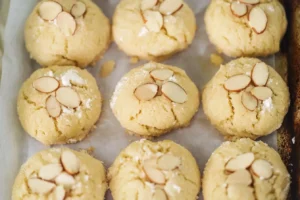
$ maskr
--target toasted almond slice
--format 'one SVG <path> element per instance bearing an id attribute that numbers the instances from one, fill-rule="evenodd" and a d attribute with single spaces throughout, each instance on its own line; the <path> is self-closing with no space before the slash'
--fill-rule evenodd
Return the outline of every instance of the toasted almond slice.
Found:
<path id="1" fill-rule="evenodd" d="M 33 83 L 33 87 L 40 92 L 45 93 L 49 93 L 54 91 L 59 87 L 59 83 L 55 78 L 47 76 L 46 76 L 36 79 Z"/>
<path id="2" fill-rule="evenodd" d="M 48 113 L 51 117 L 55 118 L 59 116 L 60 116 L 61 112 L 62 108 L 61 110 L 61 106 L 60 104 L 55 97 L 51 95 L 51 96 L 48 97 L 46 101 L 46 109 Z"/>
<path id="3" fill-rule="evenodd" d="M 260 3 L 260 0 L 239 0 L 241 3 L 254 5 Z"/>
<path id="4" fill-rule="evenodd" d="M 60 87 L 56 92 L 56 99 L 63 105 L 70 108 L 75 108 L 79 106 L 81 101 L 80 100 L 78 93 L 70 87 Z"/>
<path id="5" fill-rule="evenodd" d="M 50 164 L 46 165 L 41 168 L 40 167 L 39 173 L 40 174 L 38 174 L 41 179 L 46 180 L 51 180 L 53 179 L 60 174 L 63 170 L 62 165 L 58 163 L 53 163 L 55 164 Z"/>
<path id="6" fill-rule="evenodd" d="M 262 179 L 268 179 L 272 177 L 273 173 L 272 165 L 267 161 L 266 160 L 258 159 L 260 160 L 255 160 L 251 166 L 251 170 L 254 174 L 255 175 Z"/>
<path id="7" fill-rule="evenodd" d="M 61 156 L 61 162 L 65 171 L 70 174 L 73 175 L 78 173 L 80 169 L 80 164 L 79 160 L 75 154 L 73 152 L 69 151 L 64 151 Z"/>
<path id="8" fill-rule="evenodd" d="M 177 84 L 173 82 L 167 82 L 162 85 L 162 92 L 167 98 L 176 103 L 183 103 L 187 101 L 187 95 L 185 91 L 182 87 Z"/>
<path id="9" fill-rule="evenodd" d="M 166 194 L 165 191 L 159 188 L 156 188 L 154 194 L 153 193 L 153 198 L 151 199 L 156 200 L 167 200 L 168 199 Z"/>
<path id="10" fill-rule="evenodd" d="M 244 91 L 241 97 L 241 101 L 244 107 L 250 111 L 254 111 L 256 108 L 258 104 L 258 100 L 249 92 Z"/>
<path id="11" fill-rule="evenodd" d="M 68 13 L 63 11 L 58 15 L 56 19 L 57 23 L 57 24 L 60 29 L 66 36 L 70 36 L 74 34 L 76 29 L 76 22 L 72 15 Z"/>
<path id="12" fill-rule="evenodd" d="M 248 19 L 250 27 L 258 34 L 260 34 L 264 32 L 267 26 L 268 20 L 267 16 L 263 9 L 262 9 L 259 7 L 254 7 L 254 9 L 253 7 L 249 13 L 248 18 Z"/>
<path id="13" fill-rule="evenodd" d="M 246 5 L 239 2 L 237 1 L 233 1 L 235 2 L 232 2 L 230 6 L 231 10 L 231 11 L 233 14 L 234 15 L 238 17 L 242 17 L 242 16 L 246 15 L 248 10 Z"/>
<path id="14" fill-rule="evenodd" d="M 148 83 L 149 84 L 145 84 L 140 86 L 135 89 L 134 94 L 136 97 L 137 98 L 142 101 L 147 101 L 155 97 L 158 91 L 158 86 L 156 84 Z"/>
<path id="15" fill-rule="evenodd" d="M 234 185 L 229 185 L 227 189 L 228 199 L 237 200 L 254 200 L 256 199 L 254 195 L 254 190 L 253 188 L 249 186 L 233 184 Z"/>
<path id="16" fill-rule="evenodd" d="M 51 192 L 52 190 L 55 186 L 55 184 L 40 179 L 34 178 L 28 180 L 28 185 L 31 191 L 35 193 L 41 194 L 45 194 Z"/>
<path id="17" fill-rule="evenodd" d="M 63 186 L 57 186 L 54 191 L 55 200 L 64 200 L 65 196 L 66 196 L 66 192 Z"/>
<path id="18" fill-rule="evenodd" d="M 158 159 L 157 163 L 159 168 L 163 170 L 172 170 L 179 166 L 181 163 L 181 162 L 180 158 L 173 155 L 167 154 L 165 155 L 164 155 L 159 158 Z"/>
<path id="19" fill-rule="evenodd" d="M 142 0 L 141 3 L 141 10 L 145 10 L 152 9 L 158 2 L 158 0 Z"/>
<path id="20" fill-rule="evenodd" d="M 183 7 L 183 3 L 182 0 L 167 0 L 163 1 L 160 5 L 159 10 L 163 15 L 170 15 L 178 11 Z"/>
<path id="21" fill-rule="evenodd" d="M 271 97 L 272 97 L 273 92 L 272 91 L 271 89 L 267 87 L 263 87 L 259 86 L 260 87 L 255 87 L 251 90 L 251 94 L 257 98 L 259 100 L 265 100 Z"/>
<path id="22" fill-rule="evenodd" d="M 52 1 L 45 1 L 41 3 L 39 7 L 38 12 L 41 18 L 45 20 L 53 20 L 57 17 L 60 12 L 62 12 L 62 7 L 59 3 Z"/>
<path id="23" fill-rule="evenodd" d="M 254 160 L 254 154 L 250 152 L 251 153 L 245 153 L 238 156 L 229 160 L 225 166 L 225 169 L 232 172 L 242 169 L 246 169 L 247 168 L 251 165 Z"/>
<path id="24" fill-rule="evenodd" d="M 159 170 L 155 168 L 150 165 L 147 165 L 145 163 L 143 168 L 145 173 L 150 180 L 155 183 L 160 184 L 164 184 L 166 180 L 165 181 L 165 177 L 163 173 Z"/>
<path id="25" fill-rule="evenodd" d="M 62 172 L 62 173 L 58 175 L 55 179 L 55 183 L 59 185 L 67 186 L 67 187 L 71 186 L 75 184 L 75 180 L 73 176 L 65 172 Z"/>
<path id="26" fill-rule="evenodd" d="M 169 79 L 172 75 L 173 77 L 174 72 L 172 70 L 166 69 L 156 69 L 152 71 L 151 70 L 150 74 L 153 78 L 159 80 L 163 80 L 161 81 Z"/>
<path id="27" fill-rule="evenodd" d="M 252 71 L 252 75 L 251 76 L 253 83 L 257 86 L 265 86 L 267 83 L 269 76 L 269 72 L 268 67 L 265 63 L 261 62 L 255 65 Z"/>
<path id="28" fill-rule="evenodd" d="M 247 171 L 249 170 L 244 169 L 240 169 L 229 175 L 226 182 L 229 184 L 239 184 L 248 186 L 249 185 L 252 183 L 252 179 L 251 174 Z"/>
<path id="29" fill-rule="evenodd" d="M 231 77 L 225 82 L 224 87 L 225 89 L 229 91 L 234 91 L 234 92 L 243 90 L 245 88 L 250 84 L 251 80 L 249 76 L 245 75 L 236 75 Z"/>
<path id="30" fill-rule="evenodd" d="M 72 6 L 71 11 L 71 15 L 72 15 L 76 18 L 80 17 L 84 15 L 86 11 L 86 6 L 83 2 L 79 1 L 78 1 Z"/>
<path id="31" fill-rule="evenodd" d="M 155 32 L 159 32 L 161 29 L 163 25 L 163 18 L 160 12 L 156 11 L 155 11 L 148 10 L 144 11 L 143 15 L 146 22 L 145 23 L 146 28 L 150 31 Z"/>

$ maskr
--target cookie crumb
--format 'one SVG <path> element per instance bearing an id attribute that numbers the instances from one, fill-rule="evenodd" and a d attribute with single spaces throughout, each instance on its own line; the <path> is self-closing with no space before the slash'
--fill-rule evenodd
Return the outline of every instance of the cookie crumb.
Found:
<path id="1" fill-rule="evenodd" d="M 137 64 L 135 63 L 139 62 L 139 58 L 137 57 L 131 57 L 130 60 L 131 65 L 132 64 Z"/>
<path id="2" fill-rule="evenodd" d="M 211 63 L 217 66 L 220 66 L 223 62 L 223 58 L 222 57 L 218 55 L 213 53 L 213 54 L 210 55 L 210 59 Z"/>
<path id="3" fill-rule="evenodd" d="M 80 149 L 80 152 L 83 152 L 88 154 L 91 155 L 94 153 L 95 148 L 92 146 L 90 147 L 89 147 L 85 149 Z"/>
<path id="4" fill-rule="evenodd" d="M 100 76 L 104 78 L 110 75 L 114 69 L 115 67 L 115 61 L 111 60 L 106 62 L 102 65 L 100 73 Z"/>

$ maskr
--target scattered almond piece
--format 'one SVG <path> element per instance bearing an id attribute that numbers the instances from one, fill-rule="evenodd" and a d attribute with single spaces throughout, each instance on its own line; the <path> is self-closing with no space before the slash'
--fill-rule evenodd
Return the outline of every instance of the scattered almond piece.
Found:
<path id="1" fill-rule="evenodd" d="M 100 73 L 100 76 L 104 78 L 110 75 L 114 69 L 115 67 L 115 61 L 111 60 L 106 62 L 102 65 Z"/>
<path id="2" fill-rule="evenodd" d="M 71 10 L 71 14 L 76 18 L 80 17 L 84 15 L 86 11 L 86 5 L 82 2 L 78 1 L 72 6 Z"/>
<path id="3" fill-rule="evenodd" d="M 57 17 L 60 12 L 62 12 L 62 7 L 59 3 L 52 1 L 45 1 L 41 3 L 38 10 L 40 17 L 45 20 L 53 20 Z"/>
<path id="4" fill-rule="evenodd" d="M 156 11 L 155 11 L 148 10 L 144 11 L 143 15 L 146 22 L 145 23 L 146 28 L 150 31 L 155 32 L 159 32 L 161 29 L 163 25 L 163 18 L 160 12 Z"/>
<path id="5" fill-rule="evenodd" d="M 79 96 L 77 92 L 70 87 L 60 87 L 56 92 L 56 99 L 63 105 L 70 108 L 75 108 L 79 106 L 81 102 Z"/>
<path id="6" fill-rule="evenodd" d="M 162 85 L 162 89 L 161 90 L 162 92 L 167 98 L 176 103 L 183 103 L 187 101 L 187 95 L 185 91 L 182 87 L 177 84 L 173 82 L 167 82 Z"/>
<path id="7" fill-rule="evenodd" d="M 67 12 L 66 12 L 62 11 L 64 12 L 59 13 L 56 19 L 57 23 L 57 24 L 60 29 L 66 36 L 70 36 L 74 34 L 76 29 L 76 22 L 72 15 Z"/>
<path id="8" fill-rule="evenodd" d="M 254 190 L 253 188 L 249 186 L 233 184 L 234 185 L 229 185 L 227 189 L 228 199 L 237 200 L 254 200 L 256 199 L 254 195 Z"/>
<path id="9" fill-rule="evenodd" d="M 150 167 L 157 168 L 157 159 L 155 158 L 151 158 L 146 160 L 145 160 L 143 164 L 144 165 L 146 165 Z"/>
<path id="10" fill-rule="evenodd" d="M 172 75 L 173 77 L 174 72 L 172 70 L 166 69 L 156 69 L 152 71 L 151 70 L 150 74 L 154 79 L 161 80 L 161 81 L 169 79 Z"/>
<path id="11" fill-rule="evenodd" d="M 141 3 L 141 10 L 147 10 L 152 8 L 160 1 L 156 0 L 142 0 Z"/>
<path id="12" fill-rule="evenodd" d="M 251 166 L 251 170 L 254 174 L 260 178 L 264 179 L 268 179 L 272 177 L 273 173 L 272 165 L 267 161 L 265 160 L 260 159 L 255 161 L 254 161 L 252 165 Z"/>
<path id="13" fill-rule="evenodd" d="M 267 87 L 263 87 L 259 86 L 260 87 L 255 87 L 251 90 L 251 94 L 257 98 L 259 100 L 265 100 L 271 97 L 272 97 L 273 92 L 272 91 L 271 89 Z"/>
<path id="14" fill-rule="evenodd" d="M 69 151 L 64 151 L 61 156 L 61 162 L 66 172 L 72 175 L 77 174 L 79 172 L 80 168 L 80 164 L 79 160 L 76 155 L 73 152 Z"/>
<path id="15" fill-rule="evenodd" d="M 241 100 L 244 107 L 250 111 L 254 111 L 256 108 L 258 104 L 258 102 L 256 98 L 249 92 L 244 91 L 241 97 Z"/>
<path id="16" fill-rule="evenodd" d="M 59 116 L 60 116 L 61 112 L 62 108 L 61 110 L 61 106 L 60 104 L 55 97 L 51 95 L 51 96 L 48 97 L 46 101 L 46 109 L 48 113 L 51 117 L 55 118 Z"/>
<path id="17" fill-rule="evenodd" d="M 164 190 L 160 189 L 161 188 L 156 188 L 154 193 L 153 196 L 153 200 L 168 200 L 167 196 Z"/>
<path id="18" fill-rule="evenodd" d="M 45 93 L 49 93 L 54 91 L 59 87 L 59 83 L 56 79 L 52 77 L 45 76 L 40 78 L 39 78 L 34 81 L 33 83 L 33 87 L 40 92 Z"/>
<path id="19" fill-rule="evenodd" d="M 260 3 L 260 0 L 238 0 L 242 3 L 254 5 Z"/>
<path id="20" fill-rule="evenodd" d="M 254 160 L 254 154 L 250 152 L 251 153 L 245 153 L 238 156 L 229 160 L 225 166 L 225 169 L 232 172 L 242 169 L 246 169 L 247 168 L 251 165 Z"/>
<path id="21" fill-rule="evenodd" d="M 231 11 L 233 14 L 234 15 L 238 17 L 242 17 L 242 16 L 246 15 L 248 10 L 246 5 L 242 3 L 241 3 L 238 1 L 233 1 L 230 6 L 231 10 Z"/>
<path id="22" fill-rule="evenodd" d="M 258 34 L 260 34 L 264 32 L 267 26 L 268 19 L 266 14 L 263 9 L 262 9 L 259 7 L 254 7 L 254 9 L 253 7 L 249 13 L 248 18 L 248 19 L 250 27 Z"/>
<path id="23" fill-rule="evenodd" d="M 158 167 L 163 170 L 172 170 L 178 167 L 181 163 L 181 162 L 180 158 L 173 155 L 167 154 L 165 155 L 164 155 L 159 158 L 158 157 L 157 163 Z"/>
<path id="24" fill-rule="evenodd" d="M 249 185 L 252 183 L 252 179 L 251 174 L 247 171 L 249 170 L 243 169 L 239 170 L 238 170 L 233 173 L 229 175 L 226 182 L 229 184 L 240 184 L 248 186 Z"/>
<path id="25" fill-rule="evenodd" d="M 135 64 L 139 62 L 139 58 L 137 57 L 131 57 L 130 59 L 130 63 L 133 64 Z"/>
<path id="26" fill-rule="evenodd" d="M 55 184 L 40 179 L 34 178 L 28 180 L 28 185 L 31 191 L 35 193 L 41 194 L 45 194 L 50 192 L 55 186 Z"/>
<path id="27" fill-rule="evenodd" d="M 66 195 L 66 192 L 63 186 L 57 186 L 54 191 L 55 200 L 64 200 Z"/>
<path id="28" fill-rule="evenodd" d="M 53 179 L 60 174 L 63 170 L 62 165 L 58 163 L 53 163 L 55 164 L 49 164 L 44 166 L 40 168 L 38 176 L 42 179 L 45 180 L 51 180 Z"/>
<path id="29" fill-rule="evenodd" d="M 159 11 L 164 15 L 169 15 L 173 14 L 178 11 L 183 7 L 183 3 L 182 0 L 165 0 L 160 4 Z"/>
<path id="30" fill-rule="evenodd" d="M 252 71 L 252 79 L 253 83 L 257 86 L 265 86 L 267 83 L 269 76 L 269 72 L 268 67 L 265 63 L 261 62 L 255 65 Z"/>
<path id="31" fill-rule="evenodd" d="M 145 165 L 144 163 L 144 168 L 143 166 L 144 171 L 147 176 L 153 183 L 160 184 L 164 184 L 166 180 L 165 181 L 165 177 L 163 173 L 159 170 L 149 165 Z"/>
<path id="32" fill-rule="evenodd" d="M 223 62 L 223 58 L 222 57 L 218 55 L 213 53 L 213 54 L 210 55 L 210 59 L 211 63 L 217 66 L 220 66 Z"/>
<path id="33" fill-rule="evenodd" d="M 147 101 L 155 97 L 158 91 L 158 86 L 156 84 L 148 83 L 149 84 L 145 84 L 140 86 L 135 89 L 134 94 L 136 97 L 137 98 L 142 101 Z"/>
<path id="34" fill-rule="evenodd" d="M 225 89 L 229 91 L 233 91 L 235 92 L 240 91 L 245 88 L 250 84 L 251 80 L 249 76 L 245 75 L 236 75 L 231 77 L 225 82 L 224 87 Z"/>
<path id="35" fill-rule="evenodd" d="M 59 185 L 63 185 L 64 186 L 69 187 L 75 184 L 75 180 L 73 176 L 65 172 L 62 172 L 62 173 L 58 175 L 55 179 L 55 183 Z"/>

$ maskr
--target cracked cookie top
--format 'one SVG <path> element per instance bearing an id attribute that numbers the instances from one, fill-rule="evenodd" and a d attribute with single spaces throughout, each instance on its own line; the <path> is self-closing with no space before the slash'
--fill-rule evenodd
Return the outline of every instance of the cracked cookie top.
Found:
<path id="1" fill-rule="evenodd" d="M 47 145 L 55 144 L 74 143 L 83 139 L 91 130 L 98 119 L 101 111 L 101 96 L 95 79 L 86 70 L 82 70 L 75 67 L 67 66 L 63 67 L 59 66 L 51 66 L 53 67 L 39 69 L 32 74 L 30 78 L 26 80 L 19 91 L 18 104 L 18 110 L 19 118 L 24 129 L 34 138 Z"/>
<path id="2" fill-rule="evenodd" d="M 129 55 L 138 57 L 142 59 L 151 60 L 162 60 L 172 55 L 177 52 L 185 49 L 192 41 L 195 35 L 196 27 L 196 20 L 193 12 L 183 0 L 125 0 L 120 2 L 116 8 L 113 18 L 113 37 L 119 48 Z"/>
<path id="3" fill-rule="evenodd" d="M 104 15 L 97 5 L 90 0 L 43 0 L 38 3 L 28 18 L 25 27 L 25 39 L 26 47 L 29 52 L 31 57 L 35 59 L 41 66 L 62 65 L 71 65 L 78 66 L 83 68 L 90 64 L 93 64 L 102 57 L 109 45 L 111 36 L 110 26 L 108 18 Z"/>
<path id="4" fill-rule="evenodd" d="M 260 141 L 256 142 L 249 139 L 240 139 L 235 142 L 225 142 L 220 147 L 215 150 L 207 163 L 204 171 L 203 184 L 203 191 L 204 199 L 217 200 L 221 199 L 224 200 L 238 200 L 242 199 L 253 200 L 263 200 L 268 199 L 285 200 L 289 191 L 290 181 L 290 176 L 278 153 L 266 144 Z"/>
<path id="5" fill-rule="evenodd" d="M 287 85 L 281 77 L 275 70 L 258 59 L 250 58 L 241 58 L 231 61 L 225 65 L 221 65 L 220 69 L 204 88 L 202 96 L 203 106 L 204 112 L 208 117 L 211 122 L 227 139 L 232 139 L 242 137 L 248 137 L 254 139 L 271 133 L 280 127 L 288 110 L 289 104 L 289 93 Z"/>
<path id="6" fill-rule="evenodd" d="M 228 56 L 234 57 L 251 56 L 255 57 L 258 56 L 265 56 L 273 54 L 279 51 L 280 47 L 280 42 L 286 31 L 287 25 L 286 13 L 281 3 L 277 0 L 212 0 L 205 14 L 205 23 L 207 32 L 210 40 L 218 49 Z"/>
<path id="7" fill-rule="evenodd" d="M 45 199 L 52 200 L 97 200 L 104 200 L 104 196 L 107 188 L 105 169 L 102 163 L 85 153 L 65 148 L 54 148 L 39 152 L 30 158 L 28 160 L 21 168 L 19 173 L 16 178 L 12 192 L 12 200 L 26 200 L 24 199 L 37 200 Z"/>
<path id="8" fill-rule="evenodd" d="M 166 200 L 170 199 L 175 200 L 180 200 L 184 199 L 189 200 L 195 200 L 200 189 L 200 173 L 196 162 L 191 153 L 183 147 L 171 141 L 152 142 L 147 140 L 141 140 L 132 143 L 121 152 L 110 168 L 108 174 L 109 186 L 111 190 L 113 198 L 116 200 L 126 199 L 161 200 Z"/>
<path id="9" fill-rule="evenodd" d="M 141 67 L 133 69 L 122 78 L 117 85 L 110 102 L 113 112 L 123 127 L 127 129 L 131 133 L 143 136 L 158 136 L 176 128 L 187 126 L 198 109 L 199 105 L 199 93 L 197 88 L 184 71 L 176 67 L 150 62 Z"/>

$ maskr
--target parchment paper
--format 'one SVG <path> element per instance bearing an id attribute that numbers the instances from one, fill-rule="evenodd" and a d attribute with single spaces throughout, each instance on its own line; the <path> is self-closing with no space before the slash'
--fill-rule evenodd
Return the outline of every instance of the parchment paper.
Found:
<path id="1" fill-rule="evenodd" d="M 16 0 L 11 0 L 11 1 L 4 39 L 4 56 L 2 61 L 3 69 L 1 88 L 0 115 L 0 190 L 1 200 L 7 200 L 11 199 L 11 188 L 15 177 L 22 163 L 35 153 L 43 149 L 50 148 L 43 145 L 32 138 L 23 130 L 19 122 L 16 109 L 16 102 L 18 91 L 21 85 L 38 66 L 34 61 L 30 60 L 29 56 L 24 46 L 23 33 L 25 21 L 27 17 L 38 0 Z M 82 142 L 72 145 L 65 145 L 78 150 L 81 148 L 95 147 L 94 157 L 103 161 L 106 167 L 109 167 L 120 152 L 124 148 L 131 142 L 140 138 L 127 135 L 116 119 L 113 115 L 109 106 L 109 100 L 117 83 L 124 74 L 134 67 L 141 65 L 145 61 L 142 61 L 134 65 L 129 63 L 129 59 L 124 53 L 117 49 L 116 45 L 112 44 L 102 60 L 94 67 L 88 69 L 94 76 L 97 80 L 98 85 L 104 98 L 103 111 L 97 125 L 97 129 L 91 132 L 88 137 Z M 193 10 L 197 19 L 197 31 L 196 36 L 190 48 L 181 53 L 175 55 L 164 63 L 171 64 L 183 68 L 201 90 L 219 68 L 210 63 L 210 53 L 217 53 L 212 44 L 210 44 L 205 30 L 204 21 L 204 12 L 210 0 L 187 0 L 187 2 Z M 184 146 L 191 151 L 197 161 L 202 174 L 206 162 L 213 151 L 223 142 L 223 138 L 210 124 L 203 112 L 201 105 L 199 111 L 194 118 L 190 126 L 186 128 L 174 131 L 157 139 L 158 140 L 170 139 Z M 110 19 L 119 0 L 97 0 L 96 2 Z M 100 78 L 99 74 L 101 65 L 107 60 L 114 60 L 116 63 L 116 68 L 108 78 Z M 276 148 L 276 133 L 262 139 L 272 146 Z M 275 66 L 275 56 L 264 59 L 262 59 L 272 66 Z M 112 199 L 108 191 L 107 196 L 108 200 Z M 224 57 L 226 63 L 230 58 Z M 203 198 L 199 193 L 199 199 Z"/>

